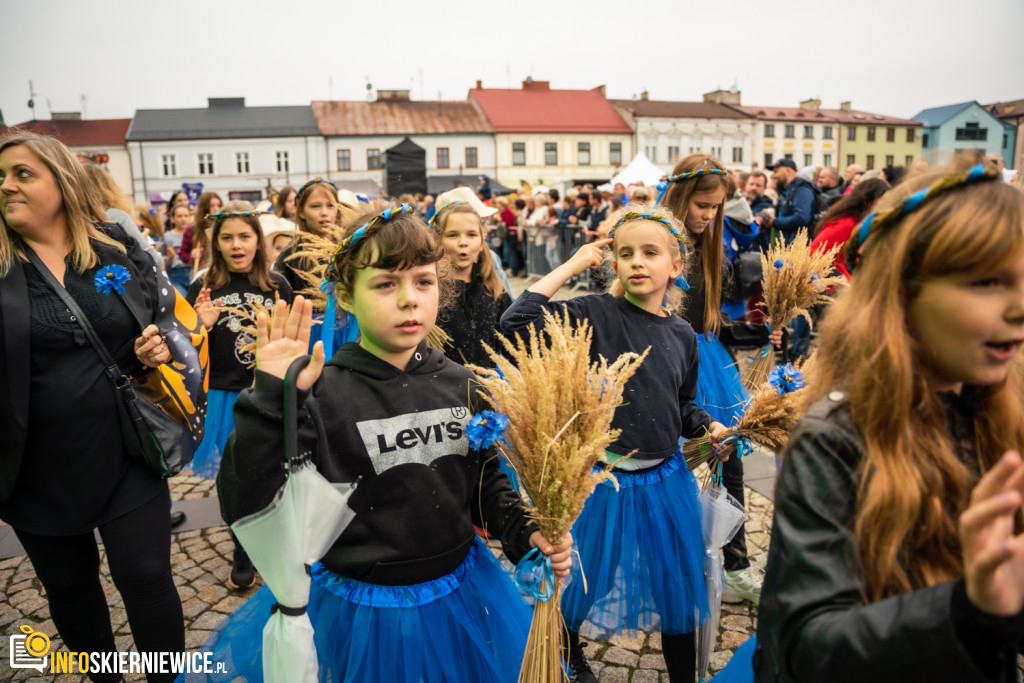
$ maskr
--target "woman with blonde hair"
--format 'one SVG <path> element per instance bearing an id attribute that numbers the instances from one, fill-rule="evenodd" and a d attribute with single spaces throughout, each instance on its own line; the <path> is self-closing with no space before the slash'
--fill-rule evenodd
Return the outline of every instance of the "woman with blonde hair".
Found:
<path id="1" fill-rule="evenodd" d="M 780 477 L 753 663 L 758 681 L 1016 681 L 1017 656 L 1024 633 L 1024 546 L 1021 502 L 1024 489 L 1024 409 L 1015 356 L 1024 340 L 1024 193 L 1004 183 L 991 165 L 960 162 L 952 168 L 908 180 L 888 194 L 879 210 L 861 221 L 847 247 L 847 260 L 854 268 L 851 283 L 825 317 L 813 382 L 806 390 L 810 407 L 792 435 Z"/>
<path id="2" fill-rule="evenodd" d="M 131 216 L 131 206 L 111 175 L 99 165 L 92 162 L 84 162 L 83 167 L 88 177 L 95 185 L 99 193 L 101 202 L 106 212 L 107 220 L 118 223 L 132 239 L 136 240 L 140 247 L 152 256 L 159 270 L 164 268 L 164 257 L 155 247 L 154 243 L 144 237 L 136 222 Z"/>
<path id="3" fill-rule="evenodd" d="M 115 223 L 108 223 L 98 190 L 69 149 L 56 139 L 17 131 L 0 139 L 0 333 L 5 351 L 0 360 L 0 518 L 13 528 L 45 590 L 54 624 L 68 651 L 109 653 L 117 651 L 105 594 L 99 578 L 100 558 L 94 534 L 99 531 L 112 578 L 122 598 L 138 652 L 182 652 L 185 644 L 182 607 L 172 576 L 170 560 L 170 500 L 167 482 L 142 460 L 137 436 L 122 420 L 124 406 L 104 361 L 85 335 L 86 319 L 123 373 L 145 384 L 158 366 L 162 376 L 180 384 L 189 422 L 198 421 L 205 404 L 205 335 L 193 311 L 181 301 L 141 248 Z M 93 674 L 93 681 L 120 681 L 120 674 Z M 149 682 L 171 680 L 173 675 L 150 674 Z M 68 310 L 70 303 L 81 310 L 82 319 Z"/>

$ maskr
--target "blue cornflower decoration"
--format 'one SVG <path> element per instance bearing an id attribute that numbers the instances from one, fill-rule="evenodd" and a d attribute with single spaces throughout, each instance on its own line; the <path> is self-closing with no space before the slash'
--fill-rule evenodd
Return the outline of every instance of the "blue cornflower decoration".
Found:
<path id="1" fill-rule="evenodd" d="M 778 259 L 773 264 L 775 269 L 780 269 L 784 266 L 784 261 L 780 259 Z"/>
<path id="2" fill-rule="evenodd" d="M 482 450 L 488 448 L 495 442 L 502 438 L 510 420 L 506 415 L 490 410 L 486 410 L 473 416 L 466 429 L 466 436 L 471 447 L 475 450 Z"/>
<path id="3" fill-rule="evenodd" d="M 108 296 L 114 290 L 119 294 L 125 294 L 125 289 L 124 284 L 131 279 L 131 273 L 126 267 L 115 264 L 103 268 L 97 271 L 94 277 L 94 283 L 98 291 Z"/>
<path id="4" fill-rule="evenodd" d="M 811 282 L 815 282 L 819 280 L 820 280 L 820 276 L 817 274 L 812 274 L 810 280 L 811 278 Z"/>
<path id="5" fill-rule="evenodd" d="M 769 375 L 769 382 L 774 387 L 780 395 L 790 393 L 804 387 L 805 383 L 802 371 L 790 363 L 786 363 L 772 371 Z"/>

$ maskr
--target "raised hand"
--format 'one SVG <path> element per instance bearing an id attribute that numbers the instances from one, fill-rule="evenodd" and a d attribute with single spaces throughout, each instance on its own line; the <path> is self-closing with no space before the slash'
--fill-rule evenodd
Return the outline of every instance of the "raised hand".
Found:
<path id="1" fill-rule="evenodd" d="M 604 258 L 603 247 L 609 245 L 614 241 L 610 237 L 585 244 L 579 248 L 567 263 L 572 269 L 574 274 L 578 275 L 589 268 L 598 268 L 603 264 Z"/>
<path id="2" fill-rule="evenodd" d="M 264 313 L 259 313 L 257 317 L 257 332 L 256 365 L 257 369 L 284 380 L 288 369 L 293 361 L 307 355 L 308 345 L 312 323 L 312 303 L 301 296 L 297 296 L 290 309 L 284 300 L 278 300 L 272 325 Z M 304 391 L 309 389 L 319 377 L 325 361 L 325 355 L 322 342 L 317 342 L 313 350 L 312 360 L 298 375 L 296 384 L 298 389 Z"/>
<path id="3" fill-rule="evenodd" d="M 211 290 L 208 288 L 202 288 L 193 306 L 207 330 L 211 330 L 219 317 L 221 310 L 219 306 L 215 306 L 210 297 Z"/>
<path id="4" fill-rule="evenodd" d="M 1018 453 L 1009 451 L 979 482 L 972 492 L 969 508 L 960 516 L 959 527 L 968 599 L 980 610 L 991 615 L 1014 616 L 1024 610 L 1024 535 L 1014 536 L 1014 521 L 1020 509 L 1024 490 L 1024 466 Z"/>

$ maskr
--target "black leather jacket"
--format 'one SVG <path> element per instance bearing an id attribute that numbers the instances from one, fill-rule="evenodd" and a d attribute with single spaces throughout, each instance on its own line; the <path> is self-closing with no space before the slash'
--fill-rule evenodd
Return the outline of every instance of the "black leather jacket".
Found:
<path id="1" fill-rule="evenodd" d="M 759 612 L 758 641 L 753 661 L 757 683 L 942 681 L 969 682 L 1016 681 L 1016 655 L 1024 630 L 1024 613 L 1012 618 L 995 618 L 980 612 L 967 600 L 963 579 L 864 604 L 859 588 L 862 572 L 852 530 L 857 482 L 857 470 L 863 447 L 843 393 L 835 391 L 813 405 L 794 431 L 778 483 L 770 548 Z"/>

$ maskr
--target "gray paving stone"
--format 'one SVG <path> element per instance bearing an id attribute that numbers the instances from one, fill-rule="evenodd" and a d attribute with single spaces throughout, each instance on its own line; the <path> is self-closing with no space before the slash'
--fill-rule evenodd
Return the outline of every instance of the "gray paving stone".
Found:
<path id="1" fill-rule="evenodd" d="M 630 683 L 659 683 L 659 672 L 654 670 L 646 669 L 639 669 L 634 671 L 630 680 Z"/>
<path id="2" fill-rule="evenodd" d="M 613 646 L 606 651 L 600 659 L 607 664 L 614 664 L 627 666 L 633 668 L 637 666 L 639 659 L 638 655 L 623 648 Z"/>
<path id="3" fill-rule="evenodd" d="M 629 683 L 630 669 L 625 667 L 613 666 L 606 666 L 601 672 L 598 677 L 599 683 Z"/>

